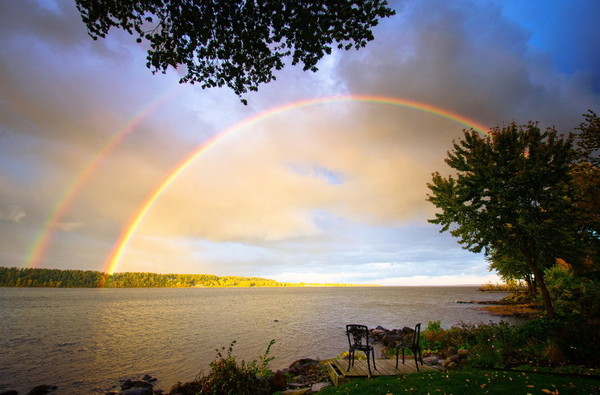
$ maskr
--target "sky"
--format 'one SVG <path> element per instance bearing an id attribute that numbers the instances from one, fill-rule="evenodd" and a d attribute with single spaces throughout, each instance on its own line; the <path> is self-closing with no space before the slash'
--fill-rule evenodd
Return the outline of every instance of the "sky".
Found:
<path id="1" fill-rule="evenodd" d="M 578 126 L 588 108 L 600 112 L 600 35 L 597 30 L 598 0 L 419 0 L 390 2 L 397 13 L 374 28 L 375 40 L 359 51 L 336 51 L 319 63 L 317 74 L 290 65 L 277 74 L 277 80 L 248 95 L 246 107 L 228 88 L 203 90 L 196 85 L 179 85 L 179 70 L 154 75 L 145 67 L 145 47 L 123 31 L 113 30 L 106 39 L 94 41 L 89 37 L 72 0 L 0 0 L 0 266 L 14 267 L 257 276 L 281 281 L 394 285 L 452 285 L 497 282 L 484 256 L 466 251 L 452 237 L 427 221 L 436 211 L 426 198 L 432 171 L 451 174 L 443 159 L 464 128 L 487 128 L 532 120 L 568 133 Z"/>

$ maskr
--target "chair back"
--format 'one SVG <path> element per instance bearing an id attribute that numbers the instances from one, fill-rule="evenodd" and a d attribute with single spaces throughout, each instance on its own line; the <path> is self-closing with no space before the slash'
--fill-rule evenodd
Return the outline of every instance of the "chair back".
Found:
<path id="1" fill-rule="evenodd" d="M 420 338 L 421 324 L 422 323 L 418 323 L 415 327 L 415 331 L 413 335 L 413 339 L 412 344 L 413 348 L 419 345 Z"/>
<path id="2" fill-rule="evenodd" d="M 346 331 L 348 339 L 349 345 L 350 347 L 363 346 L 369 346 L 368 333 L 368 327 L 364 325 L 351 324 L 346 326 Z"/>

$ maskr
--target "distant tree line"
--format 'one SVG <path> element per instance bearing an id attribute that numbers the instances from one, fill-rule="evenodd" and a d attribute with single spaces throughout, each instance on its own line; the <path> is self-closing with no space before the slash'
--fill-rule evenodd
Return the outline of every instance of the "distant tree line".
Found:
<path id="1" fill-rule="evenodd" d="M 199 274 L 165 274 L 138 272 L 128 272 L 110 274 L 96 271 L 47 269 L 33 268 L 0 267 L 0 287 L 41 287 L 64 288 L 95 288 L 99 287 L 118 288 L 176 288 L 199 287 L 282 287 L 307 285 L 302 283 L 284 283 L 269 279 L 254 277 L 222 276 Z"/>

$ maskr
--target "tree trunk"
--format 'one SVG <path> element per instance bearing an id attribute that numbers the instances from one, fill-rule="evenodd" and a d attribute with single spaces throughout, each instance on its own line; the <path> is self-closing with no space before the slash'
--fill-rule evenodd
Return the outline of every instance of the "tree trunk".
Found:
<path id="1" fill-rule="evenodd" d="M 547 318 L 555 318 L 555 312 L 550 295 L 545 284 L 542 273 L 538 266 L 537 261 L 532 254 L 528 251 L 523 251 L 523 254 L 534 276 L 535 282 L 539 288 L 542 295 L 543 302 Z"/>

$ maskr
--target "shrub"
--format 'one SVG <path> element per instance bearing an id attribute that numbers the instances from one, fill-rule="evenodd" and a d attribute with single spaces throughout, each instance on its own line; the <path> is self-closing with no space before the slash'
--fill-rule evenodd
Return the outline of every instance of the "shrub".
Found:
<path id="1" fill-rule="evenodd" d="M 210 363 L 210 371 L 208 375 L 199 374 L 195 381 L 183 384 L 179 383 L 170 391 L 174 393 L 179 393 L 183 395 L 212 394 L 227 395 L 231 394 L 242 395 L 257 395 L 270 393 L 269 382 L 268 377 L 273 373 L 268 367 L 269 362 L 274 358 L 268 356 L 271 347 L 275 341 L 271 340 L 263 356 L 256 360 L 247 363 L 243 360 L 238 362 L 232 354 L 236 341 L 234 340 L 226 350 L 225 347 L 216 350 L 216 359 Z"/>
<path id="2" fill-rule="evenodd" d="M 576 276 L 571 268 L 566 264 L 557 264 L 545 271 L 544 278 L 550 294 L 557 314 L 564 317 L 576 316 L 580 319 L 598 319 L 600 312 L 600 282 L 580 276 Z"/>

